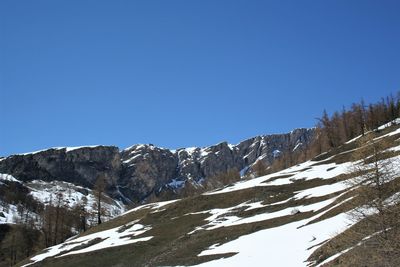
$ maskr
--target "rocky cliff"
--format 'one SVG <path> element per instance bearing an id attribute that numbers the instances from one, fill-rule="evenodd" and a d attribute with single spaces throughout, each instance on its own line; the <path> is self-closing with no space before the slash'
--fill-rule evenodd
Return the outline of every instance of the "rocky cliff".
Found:
<path id="1" fill-rule="evenodd" d="M 11 174 L 15 177 L 24 182 L 34 180 L 52 181 L 55 180 L 69 182 L 81 185 L 87 187 L 92 187 L 99 176 L 105 177 L 109 184 L 115 184 L 119 176 L 121 166 L 119 148 L 112 146 L 97 146 L 95 147 L 63 148 L 53 148 L 46 150 L 30 153 L 15 155 L 1 159 L 0 164 L 0 172 Z"/>
<path id="2" fill-rule="evenodd" d="M 160 148 L 153 145 L 136 145 L 121 151 L 115 146 L 103 146 L 72 148 L 54 148 L 37 152 L 10 156 L 0 160 L 0 173 L 10 174 L 22 181 L 40 180 L 49 181 L 57 180 L 69 182 L 87 187 L 92 188 L 97 178 L 102 177 L 106 179 L 108 191 L 110 195 L 127 203 L 131 201 L 135 202 L 144 200 L 154 194 L 158 194 L 165 190 L 178 190 L 183 187 L 189 182 L 199 185 L 217 175 L 233 169 L 244 171 L 259 159 L 269 165 L 283 152 L 301 150 L 311 142 L 314 136 L 314 129 L 297 129 L 289 133 L 282 134 L 257 136 L 234 145 L 223 142 L 213 146 L 201 148 L 185 148 L 174 150 Z"/>

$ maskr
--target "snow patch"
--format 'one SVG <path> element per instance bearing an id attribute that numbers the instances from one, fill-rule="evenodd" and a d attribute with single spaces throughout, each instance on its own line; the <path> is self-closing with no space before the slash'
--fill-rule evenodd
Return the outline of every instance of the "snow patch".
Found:
<path id="1" fill-rule="evenodd" d="M 168 201 L 158 202 L 142 205 L 127 211 L 121 214 L 120 216 L 126 215 L 126 214 L 137 211 L 143 209 L 149 209 L 156 210 L 167 205 L 171 204 L 180 200 L 181 199 L 175 199 L 177 200 L 172 200 Z"/>
<path id="2" fill-rule="evenodd" d="M 167 182 L 167 186 L 171 188 L 176 189 L 184 187 L 185 183 L 185 181 L 183 181 L 176 179 L 172 179 L 172 181 L 168 183 Z"/>
<path id="3" fill-rule="evenodd" d="M 295 147 L 294 147 L 292 151 L 294 152 L 295 151 L 304 144 L 300 142 L 298 143 L 297 143 Z"/>
<path id="4" fill-rule="evenodd" d="M 256 232 L 248 235 L 242 236 L 235 240 L 216 247 L 201 252 L 198 256 L 214 255 L 228 253 L 239 253 L 229 258 L 223 258 L 197 265 L 195 266 L 205 266 L 209 267 L 218 266 L 266 266 L 266 259 L 269 266 L 307 266 L 306 261 L 310 254 L 318 248 L 320 243 L 328 239 L 339 232 L 341 232 L 348 228 L 350 224 L 346 219 L 346 215 L 341 214 L 317 223 L 309 225 L 305 225 L 310 219 L 287 224 L 277 227 Z M 313 248 L 309 249 L 312 245 L 316 245 Z M 268 244 L 274 244 L 269 246 Z"/>
<path id="5" fill-rule="evenodd" d="M 151 236 L 139 238 L 133 238 L 144 233 L 151 229 L 151 227 L 140 224 L 133 224 L 133 225 L 124 230 L 123 227 L 118 227 L 103 231 L 80 237 L 71 239 L 68 241 L 58 245 L 48 248 L 46 252 L 35 256 L 30 259 L 32 262 L 23 266 L 28 266 L 43 260 L 49 257 L 61 257 L 74 254 L 86 253 L 106 248 L 120 246 L 140 242 L 144 242 L 149 240 L 154 237 Z M 68 251 L 87 244 L 87 247 L 85 248 L 68 252 Z"/>
<path id="6" fill-rule="evenodd" d="M 0 181 L 7 181 L 16 182 L 20 183 L 20 181 L 11 175 L 9 174 L 0 173 Z"/>
<path id="7" fill-rule="evenodd" d="M 282 152 L 279 150 L 277 149 L 272 152 L 274 158 L 279 158 L 277 157 L 281 156 Z"/>
<path id="8" fill-rule="evenodd" d="M 299 179 L 304 179 L 309 180 L 317 178 L 325 179 L 329 179 L 337 176 L 346 172 L 350 167 L 354 163 L 348 163 L 338 164 L 334 163 L 314 165 L 318 162 L 308 161 L 289 168 L 276 173 L 271 174 L 253 179 L 245 181 L 241 181 L 234 184 L 223 189 L 204 193 L 204 195 L 209 195 L 218 194 L 241 190 L 251 188 L 255 186 L 261 186 L 280 185 L 289 184 Z M 279 177 L 281 176 L 290 176 L 284 178 L 274 179 L 275 177 Z M 273 180 L 269 182 L 268 180 Z"/>

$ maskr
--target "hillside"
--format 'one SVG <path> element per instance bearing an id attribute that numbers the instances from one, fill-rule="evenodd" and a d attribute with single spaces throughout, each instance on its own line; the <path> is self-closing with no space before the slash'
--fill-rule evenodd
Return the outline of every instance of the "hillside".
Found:
<path id="1" fill-rule="evenodd" d="M 225 142 L 210 147 L 170 150 L 150 145 L 135 145 L 121 151 L 117 147 L 109 146 L 68 147 L 54 148 L 6 157 L 0 159 L 0 265 L 9 266 L 46 247 L 57 244 L 99 223 L 99 219 L 104 222 L 120 214 L 127 209 L 145 203 L 168 200 L 197 195 L 205 191 L 223 186 L 244 176 L 253 176 L 252 166 L 256 163 L 263 165 L 262 170 L 281 158 L 283 153 L 300 153 L 309 146 L 314 137 L 314 129 L 298 129 L 286 134 L 256 136 L 232 146 Z M 99 199 L 99 188 L 102 192 Z"/>
<path id="2" fill-rule="evenodd" d="M 90 189 L 75 185 L 67 182 L 57 181 L 46 182 L 41 180 L 35 180 L 27 182 L 23 182 L 8 174 L 0 174 L 0 190 L 3 192 L 13 190 L 19 190 L 22 198 L 27 199 L 27 196 L 32 197 L 32 200 L 39 205 L 56 205 L 60 194 L 61 201 L 61 205 L 72 209 L 77 206 L 84 204 L 86 211 L 90 214 L 94 214 L 96 199 L 94 192 Z M 32 219 L 39 224 L 39 215 L 27 205 L 24 208 L 20 207 L 22 203 L 18 200 L 17 192 L 10 192 L 7 194 L 15 196 L 15 201 L 10 201 L 10 197 L 3 195 L 0 199 L 0 205 L 2 208 L 0 215 L 0 223 L 21 223 Z M 105 196 L 102 201 L 102 205 L 107 212 L 103 215 L 105 220 L 115 217 L 125 211 L 125 205 L 122 203 L 109 197 Z M 95 220 L 92 216 L 88 216 L 88 225 L 93 224 Z"/>
<path id="3" fill-rule="evenodd" d="M 332 266 L 339 263 L 343 266 L 356 266 L 348 260 L 348 256 L 353 254 L 369 240 L 373 240 L 379 232 L 371 232 L 367 235 L 358 237 L 350 242 L 343 242 L 345 233 L 363 226 L 363 221 L 350 220 L 348 213 L 366 204 L 361 197 L 359 188 L 351 185 L 351 181 L 362 175 L 353 168 L 360 163 L 351 161 L 357 150 L 358 137 L 311 160 L 281 171 L 254 179 L 244 180 L 220 189 L 199 195 L 166 202 L 152 203 L 137 207 L 109 221 L 91 229 L 61 244 L 48 248 L 18 265 L 21 266 L 198 266 Z M 400 158 L 400 128 L 394 122 L 377 128 L 373 141 L 388 143 L 381 160 L 392 159 L 395 175 L 389 183 L 398 191 L 392 191 L 383 197 L 389 199 L 398 194 L 399 172 L 397 168 Z"/>

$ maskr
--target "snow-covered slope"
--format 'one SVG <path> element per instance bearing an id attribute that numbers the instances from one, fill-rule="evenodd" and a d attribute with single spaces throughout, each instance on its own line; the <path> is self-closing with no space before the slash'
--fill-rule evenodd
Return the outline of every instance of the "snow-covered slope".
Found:
<path id="1" fill-rule="evenodd" d="M 357 195 L 354 188 L 349 186 L 348 179 L 355 179 L 351 168 L 358 162 L 351 162 L 351 153 L 356 149 L 355 140 L 333 151 L 319 156 L 314 159 L 273 174 L 239 182 L 221 189 L 205 193 L 201 195 L 169 202 L 154 203 L 138 207 L 122 214 L 114 219 L 60 245 L 47 249 L 23 263 L 32 266 L 107 266 L 111 265 L 126 266 L 293 266 L 319 266 L 341 256 L 349 250 L 335 251 L 320 253 L 325 244 L 347 229 L 353 226 L 356 222 L 348 219 L 347 212 L 355 208 Z M 392 144 L 388 150 L 393 161 L 394 170 L 400 175 L 399 167 L 400 133 L 397 126 L 388 126 L 381 129 L 380 135 Z"/>
<path id="2" fill-rule="evenodd" d="M 90 189 L 75 185 L 70 183 L 59 181 L 46 182 L 41 180 L 35 180 L 27 182 L 20 181 L 11 175 L 9 174 L 0 174 L 0 185 L 7 186 L 6 182 L 11 182 L 20 184 L 23 188 L 27 190 L 28 195 L 32 196 L 35 200 L 44 205 L 57 205 L 57 198 L 61 197 L 61 205 L 70 208 L 70 209 L 77 205 L 81 205 L 85 203 L 85 209 L 87 213 L 93 215 L 88 217 L 88 224 L 95 224 L 96 219 L 95 216 L 96 210 L 95 206 L 96 200 L 93 191 Z M 5 203 L 0 199 L 0 205 L 2 213 L 0 215 L 0 223 L 17 223 L 21 222 L 21 214 L 18 210 L 19 203 Z M 105 210 L 103 220 L 109 220 L 124 212 L 126 209 L 122 203 L 104 195 L 102 202 L 102 205 Z M 36 220 L 39 215 L 31 212 L 29 216 Z"/>

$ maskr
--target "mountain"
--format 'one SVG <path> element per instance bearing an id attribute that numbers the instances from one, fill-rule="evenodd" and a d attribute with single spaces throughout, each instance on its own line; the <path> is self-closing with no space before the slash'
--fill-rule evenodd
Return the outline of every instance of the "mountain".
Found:
<path id="1" fill-rule="evenodd" d="M 356 236 L 349 243 L 345 235 L 355 229 L 366 228 L 368 219 L 374 216 L 374 210 L 366 210 L 367 203 L 362 198 L 362 186 L 354 186 L 353 181 L 369 173 L 369 169 L 360 170 L 361 161 L 354 161 L 354 156 L 364 148 L 357 146 L 361 136 L 305 162 L 271 174 L 252 179 L 245 179 L 220 189 L 189 197 L 168 201 L 152 203 L 140 206 L 126 212 L 107 222 L 93 228 L 58 245 L 45 249 L 20 264 L 24 266 L 247 266 L 361 266 L 353 261 L 359 250 L 374 244 L 376 237 L 384 231 L 391 231 L 394 229 L 372 230 Z M 385 192 L 383 196 L 386 202 L 400 195 L 400 171 L 398 167 L 400 160 L 400 129 L 398 125 L 387 124 L 377 129 L 375 133 L 368 133 L 374 142 L 385 143 L 385 148 L 376 163 L 389 159 L 391 163 L 389 167 L 394 176 L 382 186 L 390 185 L 391 190 Z M 251 148 L 255 142 L 249 140 L 249 144 L 238 145 L 232 148 L 225 144 L 220 148 L 192 150 L 191 159 L 204 157 L 206 152 L 221 151 L 231 151 L 229 155 L 237 153 L 242 156 L 250 155 L 244 147 Z M 174 163 L 174 153 L 148 146 L 131 148 L 121 153 L 124 161 L 129 160 L 126 155 L 131 155 L 132 163 L 136 159 L 135 154 L 128 151 L 140 151 L 140 149 L 159 150 L 163 158 Z M 364 213 L 369 213 L 367 220 L 349 220 L 349 213 L 359 208 L 364 209 Z M 373 266 L 373 257 L 364 256 L 368 262 L 362 266 Z M 262 154 L 253 152 L 253 156 L 248 158 L 250 163 Z M 365 159 L 370 163 L 374 162 L 371 154 L 365 154 Z M 189 155 L 188 150 L 180 150 L 180 154 Z M 228 162 L 235 162 L 233 155 Z M 244 167 L 246 163 L 242 162 L 237 165 Z M 262 151 L 254 148 L 250 151 Z M 146 157 L 154 157 L 150 154 Z"/>
<path id="2" fill-rule="evenodd" d="M 291 151 L 300 151 L 309 145 L 314 136 L 314 129 L 297 129 L 289 133 L 258 136 L 244 141 L 236 145 L 230 145 L 225 142 L 209 147 L 199 148 L 187 148 L 172 150 L 157 147 L 153 145 L 135 145 L 121 151 L 116 146 L 101 146 L 66 148 L 53 148 L 36 152 L 10 156 L 0 159 L 0 173 L 10 175 L 22 182 L 28 182 L 38 180 L 45 182 L 61 181 L 91 189 L 99 177 L 106 179 L 108 196 L 125 204 L 149 201 L 152 196 L 156 196 L 159 200 L 179 197 L 182 190 L 188 184 L 200 187 L 206 182 L 219 174 L 234 169 L 238 171 L 242 170 L 242 175 L 258 160 L 262 160 L 266 165 L 270 165 L 281 153 Z"/>

